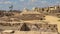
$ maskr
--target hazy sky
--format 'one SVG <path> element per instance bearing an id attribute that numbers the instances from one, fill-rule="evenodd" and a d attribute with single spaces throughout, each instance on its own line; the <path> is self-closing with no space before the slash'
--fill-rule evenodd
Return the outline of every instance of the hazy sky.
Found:
<path id="1" fill-rule="evenodd" d="M 1 9 L 5 10 L 9 10 L 9 6 L 13 5 L 14 6 L 13 9 L 19 10 L 25 8 L 23 7 L 30 9 L 33 7 L 45 7 L 49 6 L 56 5 L 60 4 L 60 0 L 0 0 L 0 11 Z"/>

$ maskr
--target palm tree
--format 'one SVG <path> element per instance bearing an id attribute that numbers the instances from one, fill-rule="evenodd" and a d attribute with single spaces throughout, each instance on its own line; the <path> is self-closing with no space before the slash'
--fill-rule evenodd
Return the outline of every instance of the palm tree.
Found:
<path id="1" fill-rule="evenodd" d="M 9 8 L 11 12 L 13 8 L 13 5 L 12 4 Z"/>

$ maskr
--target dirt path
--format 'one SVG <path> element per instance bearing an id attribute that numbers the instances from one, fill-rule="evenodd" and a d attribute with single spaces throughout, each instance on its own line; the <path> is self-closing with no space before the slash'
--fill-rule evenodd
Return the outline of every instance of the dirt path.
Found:
<path id="1" fill-rule="evenodd" d="M 52 16 L 46 16 L 45 18 L 47 19 L 44 21 L 48 21 L 50 23 L 59 25 L 58 26 L 58 30 L 60 33 L 60 22 L 59 20 L 58 22 L 59 18 Z"/>

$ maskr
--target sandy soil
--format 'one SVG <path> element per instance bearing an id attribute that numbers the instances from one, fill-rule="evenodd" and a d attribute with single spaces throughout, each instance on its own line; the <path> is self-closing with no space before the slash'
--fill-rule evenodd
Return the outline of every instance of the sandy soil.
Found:
<path id="1" fill-rule="evenodd" d="M 57 24 L 58 30 L 59 33 L 60 31 L 60 21 L 58 21 L 60 18 L 53 16 L 46 16 L 46 18 L 45 16 L 46 20 L 44 20 L 52 24 Z"/>

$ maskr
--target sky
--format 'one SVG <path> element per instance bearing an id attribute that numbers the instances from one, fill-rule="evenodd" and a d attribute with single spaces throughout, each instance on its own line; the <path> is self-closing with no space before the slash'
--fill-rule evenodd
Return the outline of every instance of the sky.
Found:
<path id="1" fill-rule="evenodd" d="M 32 9 L 34 7 L 43 7 L 52 6 L 60 4 L 60 0 L 0 0 L 0 10 L 9 10 L 9 8 L 12 4 L 13 6 L 13 10 L 21 10 L 25 8 L 30 9 Z"/>

